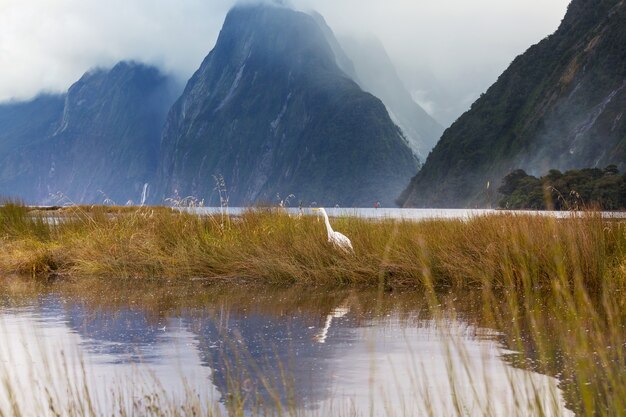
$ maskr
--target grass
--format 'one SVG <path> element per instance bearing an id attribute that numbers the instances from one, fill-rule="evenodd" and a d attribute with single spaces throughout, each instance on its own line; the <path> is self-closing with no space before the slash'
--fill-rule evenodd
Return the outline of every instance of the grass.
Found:
<path id="1" fill-rule="evenodd" d="M 504 344 L 514 352 L 507 358 L 512 364 L 558 377 L 569 407 L 581 416 L 626 416 L 626 224 L 619 220 L 608 220 L 593 212 L 564 219 L 518 215 L 498 215 L 467 220 L 442 220 L 419 222 L 392 220 L 374 221 L 355 218 L 330 219 L 334 227 L 352 240 L 356 254 L 347 254 L 333 248 L 326 240 L 325 225 L 314 217 L 291 217 L 277 209 L 251 211 L 230 219 L 219 216 L 200 217 L 162 208 L 143 208 L 115 211 L 99 207 L 66 209 L 51 223 L 49 213 L 30 212 L 19 204 L 5 204 L 0 210 L 0 270 L 6 274 L 27 274 L 37 278 L 65 276 L 78 291 L 87 291 L 94 281 L 111 285 L 134 285 L 141 288 L 149 283 L 195 283 L 201 285 L 270 285 L 292 288 L 312 287 L 347 288 L 361 287 L 381 291 L 409 290 L 425 298 L 434 315 L 444 316 L 461 305 L 482 326 L 502 331 Z"/>
<path id="2" fill-rule="evenodd" d="M 550 287 L 555 277 L 561 277 L 568 286 L 577 282 L 594 292 L 607 273 L 624 273 L 623 255 L 626 248 L 626 225 L 618 221 L 604 221 L 599 215 L 590 213 L 580 218 L 557 219 L 510 215 L 478 217 L 469 221 L 451 220 L 417 222 L 393 220 L 373 221 L 356 218 L 333 219 L 333 226 L 352 239 L 356 255 L 342 253 L 327 243 L 324 224 L 313 216 L 291 217 L 281 210 L 269 209 L 248 212 L 235 218 L 216 216 L 201 217 L 164 208 L 139 208 L 117 212 L 105 207 L 67 209 L 55 217 L 45 214 L 30 212 L 20 205 L 6 204 L 0 210 L 0 271 L 6 273 L 23 273 L 44 277 L 51 273 L 77 278 L 98 276 L 110 279 L 179 279 L 200 278 L 209 280 L 240 279 L 273 284 L 340 285 L 382 285 L 386 287 L 482 287 L 531 289 L 539 286 Z"/>

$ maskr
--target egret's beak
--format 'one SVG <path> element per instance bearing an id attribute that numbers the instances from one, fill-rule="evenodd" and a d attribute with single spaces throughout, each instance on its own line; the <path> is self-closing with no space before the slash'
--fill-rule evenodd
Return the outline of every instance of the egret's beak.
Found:
<path id="1" fill-rule="evenodd" d="M 313 208 L 310 210 L 315 211 L 320 211 L 320 209 L 318 208 Z"/>

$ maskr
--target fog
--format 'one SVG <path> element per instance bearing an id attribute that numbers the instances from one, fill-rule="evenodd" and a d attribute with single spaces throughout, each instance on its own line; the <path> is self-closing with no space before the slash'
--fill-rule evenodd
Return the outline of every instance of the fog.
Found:
<path id="1" fill-rule="evenodd" d="M 0 0 L 0 101 L 12 99 L 27 99 L 39 93 L 64 91 L 86 71 L 94 66 L 113 66 L 118 60 L 131 59 L 155 65 L 183 80 L 190 76 L 213 46 L 226 13 L 236 0 L 64 0 Z M 291 4 L 302 10 L 314 9 L 322 14 L 339 37 L 376 37 L 382 42 L 414 98 L 443 123 L 448 124 L 497 78 L 513 58 L 556 29 L 567 8 L 568 0 L 476 0 L 472 2 L 460 0 L 292 0 Z"/>

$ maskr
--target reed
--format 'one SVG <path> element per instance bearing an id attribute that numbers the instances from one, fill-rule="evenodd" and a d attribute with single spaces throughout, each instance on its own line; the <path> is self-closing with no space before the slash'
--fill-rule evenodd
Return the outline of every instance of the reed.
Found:
<path id="1" fill-rule="evenodd" d="M 438 220 L 419 222 L 391 220 L 373 221 L 349 217 L 331 219 L 334 227 L 352 239 L 355 255 L 340 252 L 327 243 L 324 225 L 313 216 L 291 217 L 280 209 L 252 210 L 232 219 L 219 216 L 202 217 L 162 208 L 139 208 L 114 212 L 109 208 L 72 208 L 50 220 L 50 215 L 30 212 L 15 203 L 0 208 L 0 272 L 25 273 L 36 277 L 67 276 L 75 286 L 95 280 L 125 283 L 172 282 L 235 283 L 239 285 L 266 284 L 281 286 L 369 287 L 384 291 L 407 289 L 422 294 L 435 314 L 444 315 L 461 301 L 478 313 L 480 325 L 502 331 L 505 345 L 515 352 L 509 359 L 512 364 L 558 377 L 569 407 L 581 416 L 626 416 L 626 225 L 623 221 L 604 219 L 593 211 L 563 219 L 507 214 L 461 220 Z"/>
<path id="2" fill-rule="evenodd" d="M 419 222 L 392 220 L 373 221 L 351 217 L 333 219 L 333 227 L 352 238 L 356 254 L 344 254 L 327 243 L 324 225 L 312 216 L 293 217 L 278 209 L 252 210 L 235 218 L 223 220 L 221 216 L 203 217 L 163 208 L 138 208 L 114 212 L 108 207 L 76 208 L 54 215 L 30 212 L 18 205 L 6 205 L 0 208 L 0 271 L 7 273 L 35 273 L 41 277 L 51 272 L 58 275 L 142 279 L 168 278 L 173 279 L 200 278 L 211 280 L 237 279 L 276 284 L 345 285 L 382 285 L 390 287 L 422 287 L 426 284 L 438 287 L 513 287 L 523 290 L 552 285 L 555 277 L 561 278 L 563 285 L 579 284 L 593 292 L 608 274 L 624 274 L 623 254 L 626 247 L 626 226 L 620 221 L 603 220 L 600 215 L 592 213 L 561 219 L 516 215 L 500 215 L 462 220 L 438 220 Z"/>

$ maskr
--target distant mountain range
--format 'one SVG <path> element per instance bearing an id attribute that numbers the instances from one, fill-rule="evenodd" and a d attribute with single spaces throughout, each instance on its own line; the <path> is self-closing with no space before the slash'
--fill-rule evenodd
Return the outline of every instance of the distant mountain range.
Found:
<path id="1" fill-rule="evenodd" d="M 519 168 L 537 176 L 545 174 L 551 169 L 594 168 L 615 164 L 622 172 L 626 166 L 626 43 L 626 2 L 622 0 L 574 0 L 557 31 L 515 59 L 494 85 L 473 104 L 470 110 L 447 129 L 419 172 L 397 201 L 404 207 L 483 207 L 493 205 L 498 199 L 497 190 L 504 176 Z"/>
<path id="2" fill-rule="evenodd" d="M 409 98 L 388 60 L 381 62 L 380 86 L 373 85 L 371 77 L 353 63 L 320 15 L 300 13 L 285 7 L 253 5 L 237 7 L 229 12 L 217 43 L 180 95 L 175 82 L 155 68 L 124 61 L 112 69 L 89 71 L 62 96 L 42 96 L 25 103 L 0 104 L 0 195 L 19 197 L 30 203 L 53 203 L 59 200 L 78 203 L 125 202 L 162 204 L 167 198 L 193 196 L 212 205 L 220 205 L 218 187 L 231 206 L 277 201 L 290 195 L 306 204 L 353 206 L 370 206 L 377 201 L 389 207 L 418 168 L 418 155 L 426 155 L 436 140 L 442 128 Z M 380 46 L 374 46 L 377 56 L 386 56 Z M 364 90 L 380 95 L 384 102 Z"/>
<path id="3" fill-rule="evenodd" d="M 494 85 L 437 140 L 443 128 L 412 100 L 380 42 L 337 39 L 320 14 L 299 12 L 286 7 L 263 5 L 237 6 L 229 12 L 215 46 L 184 88 L 152 66 L 123 61 L 113 68 L 89 71 L 63 95 L 43 95 L 30 101 L 0 104 L 0 195 L 18 197 L 30 203 L 164 203 L 168 198 L 181 199 L 190 195 L 208 205 L 276 203 L 292 195 L 291 202 L 332 206 L 371 206 L 377 201 L 388 207 L 396 201 L 404 207 L 489 207 L 499 201 L 498 189 L 504 177 L 518 168 L 538 177 L 554 170 L 615 166 L 620 171 L 626 170 L 626 2 L 622 0 L 574 0 L 557 31 L 515 59 Z"/>
<path id="4" fill-rule="evenodd" d="M 176 88 L 172 80 L 160 73 L 157 69 L 139 64 L 124 62 L 109 70 L 95 70 L 86 74 L 62 96 L 41 96 L 28 103 L 9 103 L 0 105 L 0 195 L 18 197 L 30 203 L 90 203 L 108 200 L 123 204 L 132 199 L 136 202 L 140 202 L 144 188 L 155 176 L 158 163 L 161 128 L 168 110 L 175 98 Z"/>

